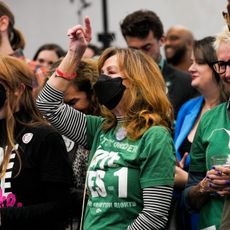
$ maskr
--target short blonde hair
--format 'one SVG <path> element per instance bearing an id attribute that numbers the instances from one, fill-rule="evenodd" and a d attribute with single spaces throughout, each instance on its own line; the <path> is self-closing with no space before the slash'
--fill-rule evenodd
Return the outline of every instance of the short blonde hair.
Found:
<path id="1" fill-rule="evenodd" d="M 225 26 L 221 32 L 216 35 L 216 38 L 213 44 L 215 50 L 217 51 L 219 48 L 221 43 L 226 43 L 230 42 L 230 32 L 228 28 L 228 26 Z"/>

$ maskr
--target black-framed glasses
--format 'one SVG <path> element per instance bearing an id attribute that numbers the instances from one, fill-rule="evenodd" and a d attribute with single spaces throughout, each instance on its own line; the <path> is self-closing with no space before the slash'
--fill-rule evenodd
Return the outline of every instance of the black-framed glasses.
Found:
<path id="1" fill-rule="evenodd" d="M 227 66 L 230 66 L 230 60 L 226 61 L 227 62 L 223 61 L 218 61 L 212 62 L 213 69 L 214 69 L 216 73 L 220 74 L 224 74 L 226 71 Z"/>

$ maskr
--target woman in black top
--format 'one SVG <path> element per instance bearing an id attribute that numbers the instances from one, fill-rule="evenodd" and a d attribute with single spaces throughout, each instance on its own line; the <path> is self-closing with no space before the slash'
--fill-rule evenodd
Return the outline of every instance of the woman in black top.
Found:
<path id="1" fill-rule="evenodd" d="M 71 204 L 75 204 L 74 195 L 70 195 L 70 189 L 72 185 L 72 169 L 67 157 L 66 149 L 61 135 L 44 120 L 34 104 L 34 99 L 32 95 L 32 74 L 28 68 L 28 66 L 21 61 L 13 57 L 6 57 L 0 57 L 0 152 L 1 172 L 0 201 L 0 214 L 1 216 L 0 229 L 61 229 L 65 229 L 65 225 L 72 209 Z"/>

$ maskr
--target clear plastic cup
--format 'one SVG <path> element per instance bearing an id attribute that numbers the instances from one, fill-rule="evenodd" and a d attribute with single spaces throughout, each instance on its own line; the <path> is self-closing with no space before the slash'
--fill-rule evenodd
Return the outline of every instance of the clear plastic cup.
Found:
<path id="1" fill-rule="evenodd" d="M 211 161 L 213 166 L 223 166 L 230 167 L 230 155 L 220 155 L 218 156 L 219 155 L 211 157 Z"/>

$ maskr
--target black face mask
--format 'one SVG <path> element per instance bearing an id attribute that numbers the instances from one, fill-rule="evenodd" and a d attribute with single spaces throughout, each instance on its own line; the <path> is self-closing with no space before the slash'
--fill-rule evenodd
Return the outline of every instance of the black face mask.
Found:
<path id="1" fill-rule="evenodd" d="M 100 103 L 104 105 L 109 109 L 111 109 L 115 108 L 120 101 L 126 88 L 122 83 L 122 80 L 124 80 L 120 77 L 112 78 L 109 76 L 103 74 L 101 75 L 100 75 L 97 81 L 94 86 L 94 89 Z"/>
<path id="2" fill-rule="evenodd" d="M 6 91 L 2 84 L 0 84 L 0 109 L 3 107 L 6 99 Z"/>

